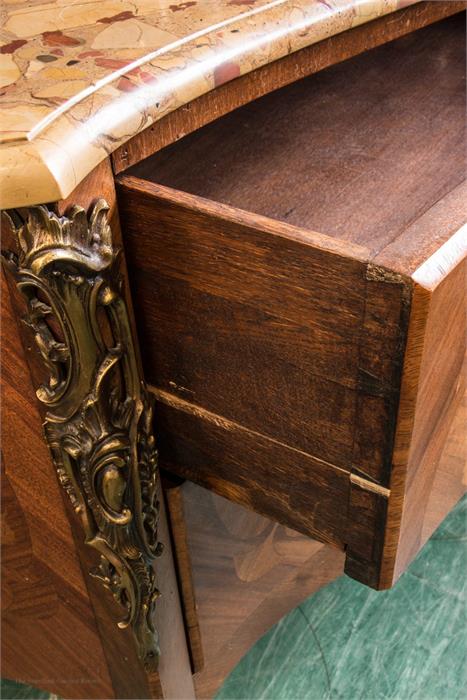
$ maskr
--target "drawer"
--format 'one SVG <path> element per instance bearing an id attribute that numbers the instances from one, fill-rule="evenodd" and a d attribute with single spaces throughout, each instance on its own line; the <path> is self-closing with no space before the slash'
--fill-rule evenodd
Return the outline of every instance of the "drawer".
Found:
<path id="1" fill-rule="evenodd" d="M 260 98 L 163 149 L 118 177 L 119 206 L 146 377 L 156 397 L 161 460 L 163 467 L 296 530 L 346 550 L 346 573 L 378 589 L 393 583 L 462 492 L 462 439 L 465 428 L 464 383 L 467 190 L 465 184 L 465 20 L 462 13 Z"/>

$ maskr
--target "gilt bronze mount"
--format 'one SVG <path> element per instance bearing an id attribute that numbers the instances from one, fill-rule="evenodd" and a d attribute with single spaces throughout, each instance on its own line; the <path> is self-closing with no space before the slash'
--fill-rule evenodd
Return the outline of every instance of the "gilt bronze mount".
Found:
<path id="1" fill-rule="evenodd" d="M 43 205 L 6 214 L 19 244 L 17 251 L 4 253 L 4 262 L 24 300 L 26 312 L 22 320 L 33 337 L 46 376 L 35 392 L 43 408 L 45 436 L 60 480 L 83 524 L 86 542 L 100 553 L 100 565 L 89 573 L 102 581 L 125 611 L 119 627 L 131 627 L 136 638 L 139 655 L 147 670 L 156 670 L 159 656 L 158 638 L 154 623 L 155 602 L 158 596 L 152 562 L 163 550 L 156 538 L 159 513 L 157 459 L 152 428 L 152 405 L 142 377 L 123 292 L 118 250 L 113 245 L 106 201 L 98 200 L 89 217 L 81 207 L 73 207 L 67 217 L 60 217 Z"/>

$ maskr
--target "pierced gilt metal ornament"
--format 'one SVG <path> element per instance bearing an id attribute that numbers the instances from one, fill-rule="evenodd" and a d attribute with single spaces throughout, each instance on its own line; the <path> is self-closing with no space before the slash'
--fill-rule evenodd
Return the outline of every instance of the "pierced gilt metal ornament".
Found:
<path id="1" fill-rule="evenodd" d="M 159 650 L 154 621 L 155 602 L 158 594 L 152 562 L 162 551 L 156 539 L 159 509 L 158 494 L 157 459 L 152 431 L 152 405 L 140 373 L 126 305 L 122 294 L 117 251 L 113 247 L 110 227 L 107 220 L 108 206 L 104 200 L 98 200 L 89 218 L 81 207 L 74 207 L 67 217 L 59 217 L 44 206 L 30 207 L 24 221 L 16 210 L 8 215 L 18 238 L 19 255 L 5 254 L 5 262 L 27 303 L 27 314 L 23 320 L 32 331 L 48 378 L 35 393 L 45 407 L 44 431 L 61 482 L 82 522 L 87 543 L 100 552 L 100 566 L 90 574 L 102 581 L 125 610 L 124 618 L 117 624 L 122 628 L 131 626 L 136 638 L 140 657 L 148 671 L 157 668 Z"/>

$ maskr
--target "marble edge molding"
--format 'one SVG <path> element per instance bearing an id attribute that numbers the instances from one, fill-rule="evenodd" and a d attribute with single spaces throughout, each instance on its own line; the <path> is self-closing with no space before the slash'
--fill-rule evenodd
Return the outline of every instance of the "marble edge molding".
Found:
<path id="1" fill-rule="evenodd" d="M 150 51 L 117 70 L 113 70 L 47 113 L 25 132 L 15 139 L 8 137 L 0 146 L 0 208 L 4 209 L 54 201 L 67 197 L 94 168 L 117 148 L 162 117 L 222 84 L 312 44 L 412 4 L 421 0 L 273 0 L 255 8 L 253 0 L 221 0 L 225 7 L 232 5 L 245 6 L 249 9 L 217 21 L 201 30 L 187 33 L 177 40 Z M 124 89 L 116 89 L 123 77 L 127 83 Z M 180 3 L 185 6 L 204 3 Z M 200 37 L 204 44 L 200 55 Z"/>

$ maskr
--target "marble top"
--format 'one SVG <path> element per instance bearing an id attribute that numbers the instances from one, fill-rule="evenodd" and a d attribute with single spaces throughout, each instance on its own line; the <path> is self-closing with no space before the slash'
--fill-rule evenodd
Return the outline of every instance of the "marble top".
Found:
<path id="1" fill-rule="evenodd" d="M 160 118 L 211 89 L 299 49 L 413 3 L 418 0 L 187 0 L 83 0 L 77 3 L 66 0 L 3 0 L 0 65 L 0 207 L 5 208 L 58 200 L 67 196 L 92 169 L 115 149 Z"/>

